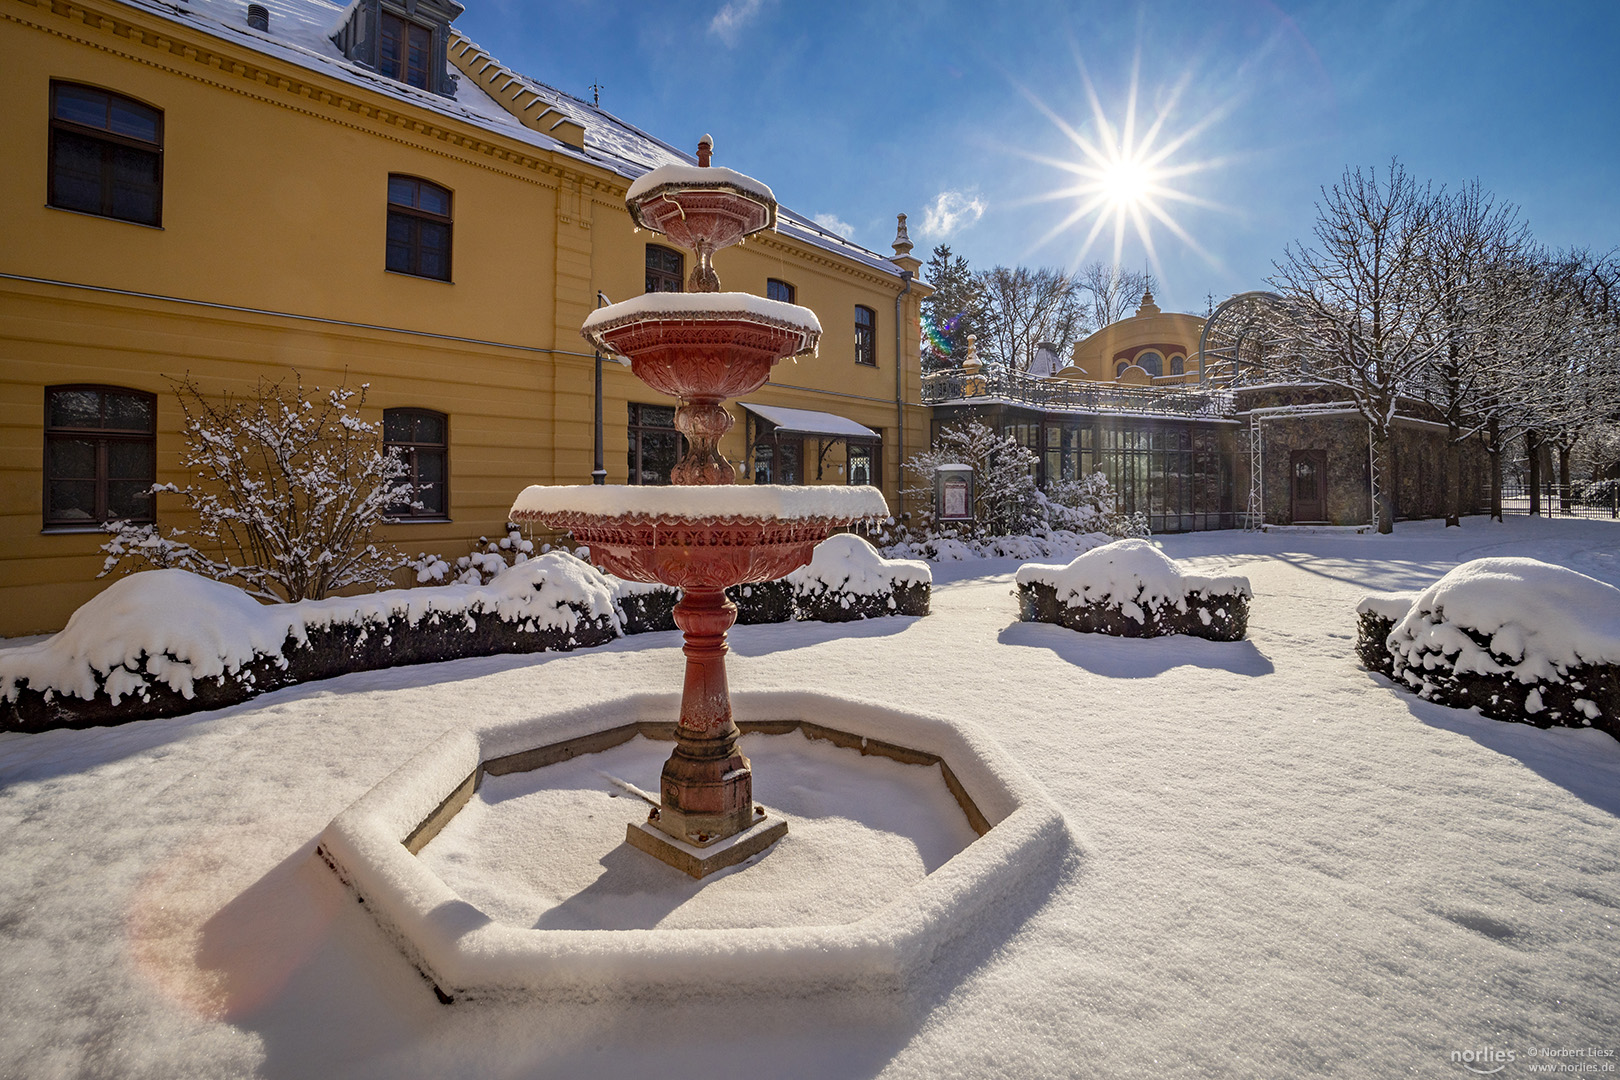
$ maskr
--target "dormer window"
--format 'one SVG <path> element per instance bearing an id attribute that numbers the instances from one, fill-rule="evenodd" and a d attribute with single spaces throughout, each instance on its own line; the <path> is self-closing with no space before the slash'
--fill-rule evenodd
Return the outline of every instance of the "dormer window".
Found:
<path id="1" fill-rule="evenodd" d="M 455 96 L 454 76 L 450 73 L 447 54 L 451 22 L 465 10 L 456 0 L 357 0 L 349 6 L 346 20 L 333 33 L 332 40 L 348 59 L 371 69 L 389 79 L 448 97 Z"/>
<path id="2" fill-rule="evenodd" d="M 385 9 L 381 14 L 381 33 L 378 54 L 378 71 L 385 76 L 425 90 L 429 88 L 429 67 L 432 33 L 429 28 L 403 18 Z"/>

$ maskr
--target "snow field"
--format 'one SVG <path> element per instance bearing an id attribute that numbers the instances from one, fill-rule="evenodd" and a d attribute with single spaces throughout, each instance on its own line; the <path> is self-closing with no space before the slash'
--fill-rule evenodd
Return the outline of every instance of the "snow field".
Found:
<path id="1" fill-rule="evenodd" d="M 940 715 L 992 742 L 1035 777 L 1085 838 L 1084 856 L 1034 880 L 1041 887 L 998 899 L 925 968 L 909 996 L 753 994 L 717 1034 L 714 1003 L 659 994 L 628 1002 L 440 1005 L 397 948 L 313 854 L 315 839 L 335 815 L 445 732 L 680 684 L 678 634 L 646 634 L 577 653 L 491 658 L 360 674 L 286 689 L 217 713 L 0 741 L 0 966 L 14 1002 L 0 1040 L 0 1075 L 153 1077 L 869 1076 L 1367 1077 L 1457 1075 L 1450 1052 L 1483 1046 L 1614 1046 L 1620 1007 L 1620 744 L 1600 732 L 1503 724 L 1402 694 L 1354 663 L 1355 604 L 1364 593 L 1421 592 L 1456 564 L 1484 556 L 1526 555 L 1620 583 L 1620 532 L 1611 523 L 1468 519 L 1460 530 L 1402 522 L 1393 538 L 1209 533 L 1161 538 L 1166 552 L 1203 574 L 1244 574 L 1254 587 L 1248 641 L 1114 640 L 1016 620 L 1012 558 L 937 563 L 930 618 L 744 626 L 732 632 L 731 683 L 738 692 L 830 690 L 881 708 Z"/>

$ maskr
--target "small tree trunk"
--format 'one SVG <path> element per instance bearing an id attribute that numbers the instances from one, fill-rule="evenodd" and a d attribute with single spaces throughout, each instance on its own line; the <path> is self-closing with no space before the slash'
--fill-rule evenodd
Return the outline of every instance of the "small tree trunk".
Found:
<path id="1" fill-rule="evenodd" d="M 1489 457 L 1490 517 L 1499 522 L 1503 521 L 1502 502 L 1502 448 L 1499 419 L 1493 415 L 1487 422 L 1487 452 Z"/>
<path id="2" fill-rule="evenodd" d="M 1529 515 L 1538 517 L 1541 512 L 1541 485 L 1542 481 L 1541 458 L 1541 438 L 1535 431 L 1528 431 L 1525 435 L 1527 462 L 1527 477 L 1529 489 Z"/>
<path id="3" fill-rule="evenodd" d="M 1460 527 L 1462 492 L 1461 478 L 1463 450 L 1459 425 L 1455 418 L 1448 418 L 1448 443 L 1445 456 L 1445 473 L 1446 527 Z"/>
<path id="4" fill-rule="evenodd" d="M 1571 451 L 1568 445 L 1560 445 L 1558 449 L 1559 488 L 1560 512 L 1567 515 L 1570 511 L 1571 505 L 1571 478 L 1570 474 L 1571 456 Z"/>
<path id="5" fill-rule="evenodd" d="M 1392 534 L 1397 502 L 1394 497 L 1395 463 L 1394 440 L 1388 432 L 1374 432 L 1374 454 L 1379 466 L 1377 471 L 1380 478 L 1376 494 L 1377 500 L 1378 530 L 1380 534 Z"/>

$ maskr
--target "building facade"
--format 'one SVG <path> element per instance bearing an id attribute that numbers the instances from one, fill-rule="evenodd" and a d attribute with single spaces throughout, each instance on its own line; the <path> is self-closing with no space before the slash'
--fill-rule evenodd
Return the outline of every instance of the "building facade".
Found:
<path id="1" fill-rule="evenodd" d="M 1125 512 L 1144 514 L 1154 533 L 1293 525 L 1364 526 L 1374 522 L 1374 489 L 1392 494 L 1398 520 L 1444 516 L 1447 431 L 1421 402 L 1406 402 L 1394 424 L 1393 475 L 1377 474 L 1366 421 L 1355 408 L 1318 386 L 1245 384 L 1230 377 L 1231 366 L 1205 371 L 1201 343 L 1205 320 L 1194 315 L 1161 312 L 1148 292 L 1134 315 L 1103 328 L 1075 346 L 1070 363 L 1050 375 L 989 369 L 970 355 L 963 367 L 924 376 L 924 399 L 933 405 L 933 431 L 978 420 L 1035 453 L 1039 486 L 1096 472 L 1107 476 Z M 1477 438 L 1463 446 L 1461 480 L 1465 513 L 1488 505 L 1487 458 Z"/>
<path id="2" fill-rule="evenodd" d="M 102 522 L 119 517 L 187 527 L 174 501 L 143 494 L 154 481 L 180 483 L 181 419 L 171 380 L 189 377 L 210 395 L 241 394 L 297 373 L 306 387 L 368 384 L 367 414 L 412 461 L 425 508 L 384 531 L 403 551 L 460 554 L 476 536 L 501 534 L 513 495 L 527 484 L 592 482 L 596 359 L 577 329 L 599 302 L 680 285 L 694 257 L 635 232 L 623 200 L 630 181 L 652 168 L 693 158 L 599 109 L 508 68 L 455 30 L 455 0 L 241 3 L 193 0 L 182 6 L 137 0 L 0 0 L 0 140 L 9 150 L 0 185 L 8 209 L 0 260 L 0 637 L 55 629 L 100 587 Z M 824 330 L 819 358 L 779 366 L 771 383 L 731 410 L 737 422 L 721 448 L 753 482 L 877 483 L 900 510 L 900 462 L 926 445 L 930 427 L 920 394 L 918 306 L 927 291 L 902 230 L 890 257 L 863 249 L 782 208 L 779 230 L 715 258 L 724 288 L 791 299 L 816 311 Z M 603 463 L 608 483 L 664 483 L 679 448 L 673 406 L 611 361 L 602 375 Z"/>

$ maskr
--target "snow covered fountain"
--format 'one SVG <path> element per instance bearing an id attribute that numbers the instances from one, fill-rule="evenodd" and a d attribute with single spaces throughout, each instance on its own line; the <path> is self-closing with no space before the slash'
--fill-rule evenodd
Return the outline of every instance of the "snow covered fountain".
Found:
<path id="1" fill-rule="evenodd" d="M 672 486 L 530 486 L 514 502 L 510 519 L 569 531 L 610 573 L 682 589 L 673 619 L 684 635 L 685 677 L 676 722 L 666 719 L 672 702 L 651 694 L 447 733 L 335 819 L 322 836 L 319 851 L 447 1000 L 549 990 L 591 994 L 692 985 L 710 993 L 789 985 L 895 988 L 927 964 L 967 917 L 997 904 L 1072 847 L 1062 815 L 1034 782 L 993 746 L 947 722 L 819 693 L 739 694 L 740 728 L 726 676 L 727 633 L 738 614 L 725 588 L 777 579 L 810 562 L 817 544 L 852 521 L 888 514 L 885 499 L 875 487 L 739 486 L 717 443 L 734 422 L 721 402 L 763 386 L 777 361 L 814 353 L 822 330 L 813 311 L 719 288 L 712 254 L 776 223 L 773 192 L 755 179 L 708 164 L 713 142 L 704 136 L 695 166 L 664 166 L 631 184 L 626 199 L 636 224 L 695 250 L 699 258 L 684 293 L 652 293 L 594 311 L 581 330 L 596 347 L 626 357 L 637 378 L 682 402 L 675 417 L 690 449 L 672 473 Z M 646 820 L 626 822 L 627 844 L 699 880 L 760 855 L 788 834 L 788 821 L 754 800 L 752 765 L 738 741 L 797 735 L 833 746 L 788 787 L 843 814 L 872 801 L 872 768 L 922 766 L 926 792 L 908 781 L 881 799 L 914 818 L 933 818 L 921 832 L 955 829 L 960 837 L 923 856 L 921 879 L 869 889 L 859 872 L 886 859 L 876 848 L 840 852 L 842 868 L 821 855 L 787 873 L 766 860 L 698 887 L 665 877 L 649 884 L 647 866 L 627 867 L 606 841 L 588 860 L 628 874 L 611 898 L 587 904 L 601 878 L 538 915 L 490 882 L 515 861 L 528 863 L 528 881 L 559 876 L 543 863 L 550 840 L 526 840 L 517 855 L 497 835 L 489 874 L 457 877 L 457 868 L 479 856 L 418 857 L 492 777 L 496 789 L 513 773 L 566 772 L 588 754 L 609 765 L 638 736 L 675 741 Z M 726 899 L 720 914 L 684 923 L 672 912 L 698 888 Z M 602 920 L 602 912 L 661 889 L 655 919 Z M 844 890 L 812 912 L 798 901 L 817 891 Z M 548 814 L 587 817 L 565 798 Z M 752 874 L 767 883 L 755 893 L 742 886 Z"/>

